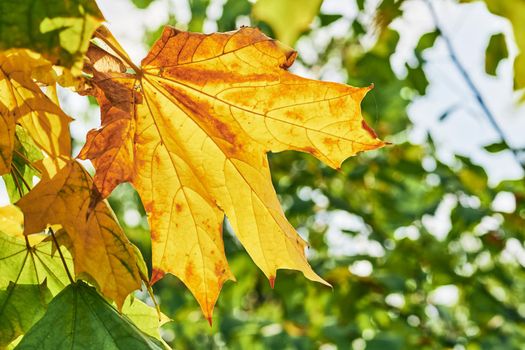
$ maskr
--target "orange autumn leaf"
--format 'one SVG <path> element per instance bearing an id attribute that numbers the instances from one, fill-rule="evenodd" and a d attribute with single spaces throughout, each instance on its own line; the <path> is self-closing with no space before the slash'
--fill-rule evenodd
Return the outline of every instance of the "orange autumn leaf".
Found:
<path id="1" fill-rule="evenodd" d="M 89 132 L 87 142 L 79 157 L 91 159 L 97 170 L 94 181 L 104 197 L 118 184 L 130 180 L 140 195 L 149 217 L 152 236 L 154 279 L 168 271 L 179 277 L 194 294 L 207 318 L 211 318 L 213 308 L 223 283 L 233 278 L 225 257 L 221 233 L 223 216 L 227 216 L 236 235 L 251 257 L 273 284 L 277 269 L 298 269 L 310 280 L 326 283 L 310 268 L 305 255 L 306 243 L 286 219 L 271 182 L 270 171 L 266 153 L 293 150 L 311 153 L 333 168 L 338 168 L 345 159 L 359 152 L 378 148 L 384 145 L 364 122 L 359 104 L 369 89 L 306 79 L 287 72 L 296 57 L 296 53 L 252 28 L 243 28 L 234 32 L 207 35 L 180 31 L 167 26 L 142 63 L 141 68 L 135 67 L 107 34 L 99 37 L 109 45 L 107 56 L 100 55 L 100 49 L 91 50 L 89 69 L 102 112 L 102 128 Z M 134 75 L 122 67 L 135 69 Z M 122 59 L 119 65 L 114 61 L 118 56 Z"/>
<path id="2" fill-rule="evenodd" d="M 72 244 L 75 273 L 78 276 L 85 273 L 98 284 L 102 293 L 116 302 L 120 310 L 126 297 L 133 291 L 140 288 L 141 280 L 136 258 L 133 247 L 118 224 L 108 204 L 104 201 L 99 201 L 92 207 L 92 190 L 93 184 L 90 176 L 77 161 L 70 160 L 57 167 L 51 158 L 45 158 L 44 163 L 42 180 L 30 192 L 17 202 L 17 206 L 21 208 L 24 214 L 24 231 L 26 235 L 40 232 L 52 224 L 60 224 L 65 230 Z"/>

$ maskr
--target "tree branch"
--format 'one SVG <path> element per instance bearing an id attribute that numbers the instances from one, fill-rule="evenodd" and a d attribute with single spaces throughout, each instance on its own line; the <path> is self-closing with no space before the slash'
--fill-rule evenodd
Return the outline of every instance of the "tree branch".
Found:
<path id="1" fill-rule="evenodd" d="M 507 138 L 504 132 L 496 120 L 495 117 L 488 107 L 481 93 L 474 83 L 472 79 L 458 57 L 450 39 L 443 30 L 431 0 L 424 0 L 428 7 L 434 22 L 434 25 L 440 36 L 444 41 L 452 62 L 456 67 L 471 91 L 487 119 L 500 138 L 508 147 L 508 148 L 512 153 L 516 161 L 525 172 L 525 163 L 520 160 L 520 151 L 516 148 L 511 147 L 507 141 Z"/>

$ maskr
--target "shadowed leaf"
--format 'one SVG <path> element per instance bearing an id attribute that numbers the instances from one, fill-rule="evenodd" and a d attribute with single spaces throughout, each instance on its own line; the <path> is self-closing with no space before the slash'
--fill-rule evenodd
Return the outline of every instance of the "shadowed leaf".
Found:
<path id="1" fill-rule="evenodd" d="M 70 285 L 52 300 L 45 315 L 24 337 L 16 349 L 66 350 L 89 349 L 121 350 L 166 349 L 159 341 L 143 333 L 125 317 L 120 314 L 95 291 L 97 290 L 80 281 Z"/>
<path id="2" fill-rule="evenodd" d="M 71 151 L 71 145 L 68 125 L 71 119 L 50 99 L 44 93 L 32 79 L 37 76 L 40 81 L 49 84 L 54 84 L 54 78 L 50 63 L 39 55 L 26 50 L 10 50 L 6 52 L 0 52 L 0 175 L 9 172 L 11 168 L 12 153 L 15 145 L 15 123 L 20 124 L 29 134 L 37 146 L 54 158 L 63 157 L 70 157 Z"/>
<path id="3" fill-rule="evenodd" d="M 92 208 L 92 181 L 89 175 L 77 161 L 70 161 L 54 174 L 47 174 L 36 187 L 16 204 L 24 211 L 25 221 L 25 235 L 42 231 L 49 224 L 61 224 L 69 236 L 72 243 L 72 248 L 76 275 L 86 273 L 95 280 L 103 294 L 114 300 L 120 308 L 127 295 L 132 291 L 140 287 L 139 270 L 133 248 L 114 217 L 112 212 L 105 201 L 98 201 Z"/>
<path id="4" fill-rule="evenodd" d="M 0 1 L 0 50 L 6 50 L 12 48 L 25 48 L 40 53 L 54 64 L 68 68 L 72 68 L 72 73 L 78 76 L 81 72 L 84 54 L 87 50 L 91 36 L 104 19 L 94 0 L 74 0 L 70 1 L 56 0 L 20 0 L 16 1 Z"/>
<path id="5" fill-rule="evenodd" d="M 0 347 L 5 346 L 25 332 L 42 316 L 51 297 L 61 291 L 69 282 L 63 265 L 58 254 L 54 254 L 52 244 L 49 240 L 33 244 L 29 250 L 23 237 L 16 236 L 18 229 L 8 234 L 0 231 Z M 63 250 L 67 264 L 71 261 L 67 251 Z M 40 241 L 46 237 L 34 236 L 34 241 Z"/>
<path id="6" fill-rule="evenodd" d="M 6 290 L 0 290 L 0 347 L 8 344 L 21 335 L 25 333 L 42 317 L 46 310 L 47 305 L 52 298 L 51 294 L 45 285 L 45 280 L 42 285 L 24 285 L 11 283 Z"/>

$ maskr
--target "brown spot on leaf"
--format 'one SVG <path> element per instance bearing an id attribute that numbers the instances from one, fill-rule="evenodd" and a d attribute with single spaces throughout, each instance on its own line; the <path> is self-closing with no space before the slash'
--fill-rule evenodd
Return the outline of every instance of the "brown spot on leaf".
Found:
<path id="1" fill-rule="evenodd" d="M 195 271 L 193 263 L 191 260 L 188 260 L 188 262 L 185 267 L 185 277 L 186 281 L 189 281 L 195 278 Z"/>
<path id="2" fill-rule="evenodd" d="M 327 145 L 325 146 L 330 146 L 337 145 L 338 141 L 334 139 L 330 138 L 326 137 L 328 138 L 323 138 L 323 144 Z"/>
<path id="3" fill-rule="evenodd" d="M 314 148 L 310 146 L 307 146 L 303 148 L 303 151 L 314 155 L 317 154 L 317 150 Z"/>
<path id="4" fill-rule="evenodd" d="M 221 120 L 215 115 L 216 113 L 209 104 L 197 101 L 169 85 L 164 85 L 164 88 L 170 92 L 180 103 L 179 105 L 194 121 L 210 135 L 218 135 L 219 138 L 226 141 L 231 146 L 227 148 L 232 154 L 236 154 L 242 147 L 237 140 L 237 137 L 231 126 Z"/>
<path id="5" fill-rule="evenodd" d="M 226 269 L 224 265 L 219 261 L 216 263 L 215 264 L 215 274 L 216 276 L 220 276 L 224 274 L 226 271 Z"/>
<path id="6" fill-rule="evenodd" d="M 373 129 L 369 127 L 367 123 L 363 120 L 362 122 L 362 126 L 373 138 L 377 138 L 377 135 Z"/>

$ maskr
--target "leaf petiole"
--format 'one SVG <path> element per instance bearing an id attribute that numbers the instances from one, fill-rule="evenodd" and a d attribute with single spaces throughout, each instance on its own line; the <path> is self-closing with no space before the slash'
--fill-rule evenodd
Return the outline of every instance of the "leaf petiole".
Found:
<path id="1" fill-rule="evenodd" d="M 48 229 L 52 237 L 54 244 L 55 244 L 62 262 L 67 274 L 68 278 L 69 279 L 71 284 L 74 284 L 75 282 L 68 268 L 64 257 L 62 253 L 59 245 L 56 239 L 55 233 L 51 227 L 48 228 Z"/>

